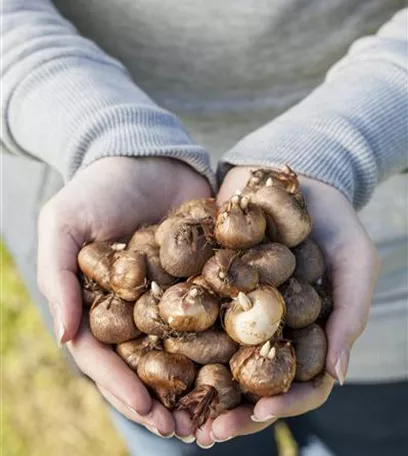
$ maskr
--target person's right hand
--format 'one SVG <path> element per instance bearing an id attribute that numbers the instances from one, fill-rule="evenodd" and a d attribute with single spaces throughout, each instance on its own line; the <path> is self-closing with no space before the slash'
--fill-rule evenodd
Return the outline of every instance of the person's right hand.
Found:
<path id="1" fill-rule="evenodd" d="M 100 159 L 81 171 L 46 204 L 40 214 L 38 228 L 39 237 L 38 252 L 38 283 L 50 306 L 59 343 L 66 343 L 79 368 L 96 383 L 97 387 L 108 401 L 129 419 L 144 425 L 152 431 L 165 436 L 172 436 L 177 429 L 173 416 L 157 401 L 152 399 L 138 378 L 116 354 L 111 347 L 98 342 L 91 334 L 86 323 L 81 324 L 82 316 L 82 303 L 81 290 L 77 275 L 77 255 L 84 242 L 128 239 L 140 225 L 156 222 L 166 215 L 169 210 L 186 200 L 210 196 L 210 189 L 206 180 L 188 166 L 176 160 L 161 158 L 137 158 L 114 157 Z"/>

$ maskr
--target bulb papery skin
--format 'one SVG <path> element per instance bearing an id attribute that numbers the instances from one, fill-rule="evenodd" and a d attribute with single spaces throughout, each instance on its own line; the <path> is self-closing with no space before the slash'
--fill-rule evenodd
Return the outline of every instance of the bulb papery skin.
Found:
<path id="1" fill-rule="evenodd" d="M 243 249 L 251 247 L 261 242 L 265 236 L 266 224 L 265 216 L 260 208 L 251 204 L 248 198 L 235 195 L 221 207 L 217 215 L 214 233 L 216 239 L 219 244 L 226 248 L 235 249 Z"/>
<path id="2" fill-rule="evenodd" d="M 202 427 L 209 417 L 214 419 L 222 413 L 237 406 L 241 401 L 241 393 L 238 384 L 234 381 L 230 370 L 225 366 L 221 364 L 208 364 L 200 369 L 196 378 L 194 390 L 189 393 L 180 400 L 176 409 L 187 409 L 192 417 L 193 424 L 197 427 Z"/>
<path id="3" fill-rule="evenodd" d="M 179 397 L 189 391 L 193 386 L 196 375 L 196 369 L 193 362 L 184 356 L 177 354 L 173 354 L 162 351 L 150 351 L 140 359 L 137 368 L 137 373 L 139 377 L 148 388 L 153 391 L 159 400 L 169 409 L 173 409 L 176 404 Z"/>
<path id="4" fill-rule="evenodd" d="M 206 385 L 214 387 L 217 391 L 218 395 L 218 403 L 216 409 L 211 417 L 214 418 L 223 412 L 236 406 L 240 403 L 241 395 L 238 385 L 233 379 L 231 371 L 225 366 L 222 364 L 216 363 L 203 366 L 199 371 L 195 383 L 195 387 Z"/>
<path id="5" fill-rule="evenodd" d="M 300 192 L 293 194 L 289 193 L 283 188 L 279 186 L 264 186 L 251 194 L 251 200 L 254 204 L 259 206 L 270 218 L 270 220 L 273 224 L 273 229 L 267 229 L 269 233 L 275 233 L 275 239 L 270 240 L 275 241 L 290 247 L 294 247 L 304 241 L 311 231 L 312 225 L 303 196 Z"/>
<path id="6" fill-rule="evenodd" d="M 214 198 L 203 198 L 203 199 L 187 201 L 170 213 L 168 217 L 162 221 L 155 233 L 155 238 L 158 245 L 162 244 L 167 234 L 172 228 L 173 224 L 183 220 L 184 219 L 191 219 L 196 221 L 205 220 L 209 220 L 213 222 L 215 220 L 217 212 L 217 206 Z"/>
<path id="7" fill-rule="evenodd" d="M 277 287 L 284 283 L 293 273 L 296 265 L 295 256 L 286 246 L 276 243 L 267 243 L 256 246 L 244 253 L 242 260 L 256 269 L 258 273 L 260 283 Z"/>
<path id="8" fill-rule="evenodd" d="M 106 291 L 111 291 L 111 286 L 109 276 L 111 265 L 115 251 L 109 242 L 96 242 L 85 245 L 78 254 L 78 264 L 80 269 L 87 278 L 94 281 Z"/>
<path id="9" fill-rule="evenodd" d="M 273 396 L 288 391 L 295 376 L 296 362 L 294 351 L 289 341 L 281 340 L 273 341 L 274 354 L 273 358 L 262 356 L 260 353 L 262 345 L 254 347 L 241 347 L 239 351 L 231 358 L 230 365 L 234 379 L 239 382 L 242 392 L 251 397 L 258 397 Z"/>
<path id="10" fill-rule="evenodd" d="M 219 304 L 215 296 L 209 293 L 207 289 L 195 284 L 185 282 L 174 285 L 165 291 L 159 304 L 159 314 L 163 321 L 171 328 L 178 331 L 195 332 L 199 332 L 204 331 L 212 326 L 215 322 L 218 316 L 220 308 Z"/>
<path id="11" fill-rule="evenodd" d="M 82 289 L 82 300 L 85 307 L 91 308 L 96 299 L 100 299 L 102 298 L 104 294 L 99 292 L 96 290 Z"/>
<path id="12" fill-rule="evenodd" d="M 84 307 L 91 308 L 95 301 L 102 299 L 106 295 L 106 291 L 101 287 L 94 281 L 89 279 L 83 274 L 81 274 L 80 279 L 81 286 L 82 290 L 82 299 Z"/>
<path id="13" fill-rule="evenodd" d="M 223 330 L 217 329 L 211 329 L 197 333 L 195 338 L 186 340 L 178 338 L 168 338 L 164 340 L 164 346 L 165 350 L 171 353 L 176 353 L 183 354 L 196 363 L 206 365 L 216 363 L 228 363 L 232 356 L 238 349 L 238 344 L 231 339 Z"/>
<path id="14" fill-rule="evenodd" d="M 251 302 L 252 306 L 250 309 L 246 310 L 239 304 L 238 300 L 232 302 L 225 314 L 224 319 L 224 326 L 227 333 L 233 340 L 242 345 L 257 345 L 267 341 L 280 329 L 285 312 L 285 304 L 282 296 L 276 288 L 268 286 L 262 286 L 247 295 Z"/>
<path id="15" fill-rule="evenodd" d="M 250 265 L 245 263 L 234 250 L 222 249 L 216 252 L 214 256 L 207 261 L 203 268 L 202 273 L 203 277 L 216 294 L 222 297 L 236 297 L 239 292 L 248 292 L 254 290 L 257 286 L 259 282 L 259 278 L 258 273 L 255 268 Z"/>
<path id="16" fill-rule="evenodd" d="M 217 209 L 216 200 L 213 198 L 203 198 L 201 199 L 191 200 L 184 203 L 175 211 L 175 215 L 183 215 L 185 214 L 194 219 L 199 220 L 210 218 L 215 219 L 217 213 Z"/>
<path id="17" fill-rule="evenodd" d="M 136 327 L 133 320 L 133 305 L 124 301 L 113 295 L 109 295 L 102 300 L 94 303 L 89 315 L 90 329 L 96 339 L 107 344 L 118 344 L 135 338 L 139 336 L 140 332 Z"/>
<path id="18" fill-rule="evenodd" d="M 198 221 L 193 219 L 183 219 L 176 219 L 164 234 L 160 248 L 160 261 L 162 266 L 167 273 L 175 277 L 186 278 L 193 275 L 199 274 L 207 260 L 212 256 L 213 250 L 208 233 L 211 231 L 211 219 Z"/>
<path id="19" fill-rule="evenodd" d="M 116 352 L 126 363 L 133 371 L 137 372 L 137 366 L 142 356 L 148 352 L 160 346 L 160 341 L 158 337 L 154 336 L 148 336 L 142 335 L 135 339 L 121 343 L 116 346 Z"/>
<path id="20" fill-rule="evenodd" d="M 142 295 L 145 290 L 147 282 L 146 275 L 146 269 L 145 256 L 138 252 L 125 250 L 115 253 L 111 267 L 109 277 L 112 290 L 121 298 L 127 301 L 134 302 Z"/>
<path id="21" fill-rule="evenodd" d="M 158 303 L 160 302 L 160 298 L 154 295 L 155 294 L 151 291 L 145 293 L 136 301 L 133 312 L 133 315 L 136 326 L 141 332 L 152 335 L 163 336 L 166 334 L 166 326 L 159 315 Z"/>
<path id="22" fill-rule="evenodd" d="M 264 186 L 268 185 L 281 187 L 293 195 L 299 191 L 299 182 L 296 174 L 287 164 L 280 169 L 272 168 L 257 169 L 257 170 L 251 171 L 251 176 L 248 181 L 244 190 L 245 194 L 255 191 Z"/>

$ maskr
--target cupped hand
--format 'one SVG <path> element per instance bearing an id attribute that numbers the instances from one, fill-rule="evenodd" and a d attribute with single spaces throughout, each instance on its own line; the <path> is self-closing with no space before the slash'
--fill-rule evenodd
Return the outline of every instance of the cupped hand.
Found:
<path id="1" fill-rule="evenodd" d="M 345 381 L 350 354 L 353 344 L 363 331 L 366 325 L 375 282 L 379 271 L 379 261 L 376 250 L 352 207 L 345 197 L 336 189 L 319 181 L 300 176 L 301 189 L 305 196 L 313 222 L 312 238 L 316 241 L 323 251 L 329 276 L 333 287 L 334 309 L 327 323 L 328 351 L 326 362 L 326 374 L 317 381 L 293 384 L 289 392 L 285 394 L 261 399 L 255 406 L 243 405 L 220 416 L 197 432 L 197 442 L 206 447 L 215 441 L 224 441 L 242 435 L 258 432 L 271 424 L 279 418 L 296 416 L 317 408 L 325 402 L 329 395 L 336 379 L 341 385 Z M 252 168 L 248 167 L 235 167 L 227 174 L 218 196 L 219 204 L 229 198 L 236 190 L 244 187 Z"/>
<path id="2" fill-rule="evenodd" d="M 161 435 L 172 435 L 175 430 L 175 421 L 170 412 L 152 398 L 138 378 L 115 353 L 110 347 L 102 344 L 93 337 L 86 324 L 82 324 L 82 303 L 81 290 L 77 275 L 77 255 L 84 242 L 110 240 L 127 240 L 140 225 L 157 222 L 172 208 L 187 200 L 210 196 L 210 189 L 206 180 L 182 162 L 163 158 L 137 158 L 113 157 L 100 159 L 81 171 L 46 204 L 40 214 L 38 228 L 39 237 L 38 252 L 38 283 L 50 306 L 59 343 L 66 343 L 79 368 L 94 381 L 107 400 L 130 419 L 143 424 Z"/>

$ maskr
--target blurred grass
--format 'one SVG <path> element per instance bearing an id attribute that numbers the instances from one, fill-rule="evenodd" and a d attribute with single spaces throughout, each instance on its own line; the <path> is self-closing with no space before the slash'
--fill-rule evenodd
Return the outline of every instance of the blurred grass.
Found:
<path id="1" fill-rule="evenodd" d="M 1 299 L 1 356 L 2 360 L 1 371 L 2 400 L 1 415 L 1 454 L 5 456 L 63 456 L 67 455 L 82 456 L 100 455 L 125 456 L 127 452 L 111 424 L 105 407 L 101 398 L 88 381 L 72 374 L 54 340 L 46 330 L 35 307 L 31 302 L 23 284 L 8 254 L 2 246 L 1 267 L 2 288 Z"/>
<path id="2" fill-rule="evenodd" d="M 35 307 L 31 302 L 23 283 L 16 270 L 9 255 L 1 244 L 1 319 L 1 419 L 0 452 L 1 456 L 95 456 L 126 456 L 127 451 L 111 424 L 105 407 L 99 395 L 88 381 L 73 374 L 52 337 L 45 328 Z M 297 456 L 291 437 L 284 425 L 279 424 L 277 430 L 281 456 Z"/>

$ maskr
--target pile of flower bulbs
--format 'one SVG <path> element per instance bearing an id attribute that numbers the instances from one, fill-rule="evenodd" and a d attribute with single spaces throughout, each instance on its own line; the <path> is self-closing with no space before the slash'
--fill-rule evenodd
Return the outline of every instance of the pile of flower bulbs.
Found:
<path id="1" fill-rule="evenodd" d="M 329 283 L 324 277 L 324 260 L 320 249 L 309 237 L 312 225 L 296 174 L 286 165 L 282 170 L 260 169 L 253 172 L 244 189 L 218 208 L 213 198 L 186 202 L 159 224 L 138 229 L 127 244 L 115 242 L 96 242 L 85 245 L 78 255 L 84 303 L 89 309 L 89 323 L 92 334 L 100 341 L 114 346 L 117 353 L 138 376 L 150 391 L 169 409 L 186 409 L 197 427 L 202 426 L 209 416 L 213 418 L 245 401 L 255 402 L 261 397 L 286 393 L 294 382 L 307 382 L 320 375 L 324 369 L 327 349 L 324 323 L 331 311 L 332 304 Z"/>

